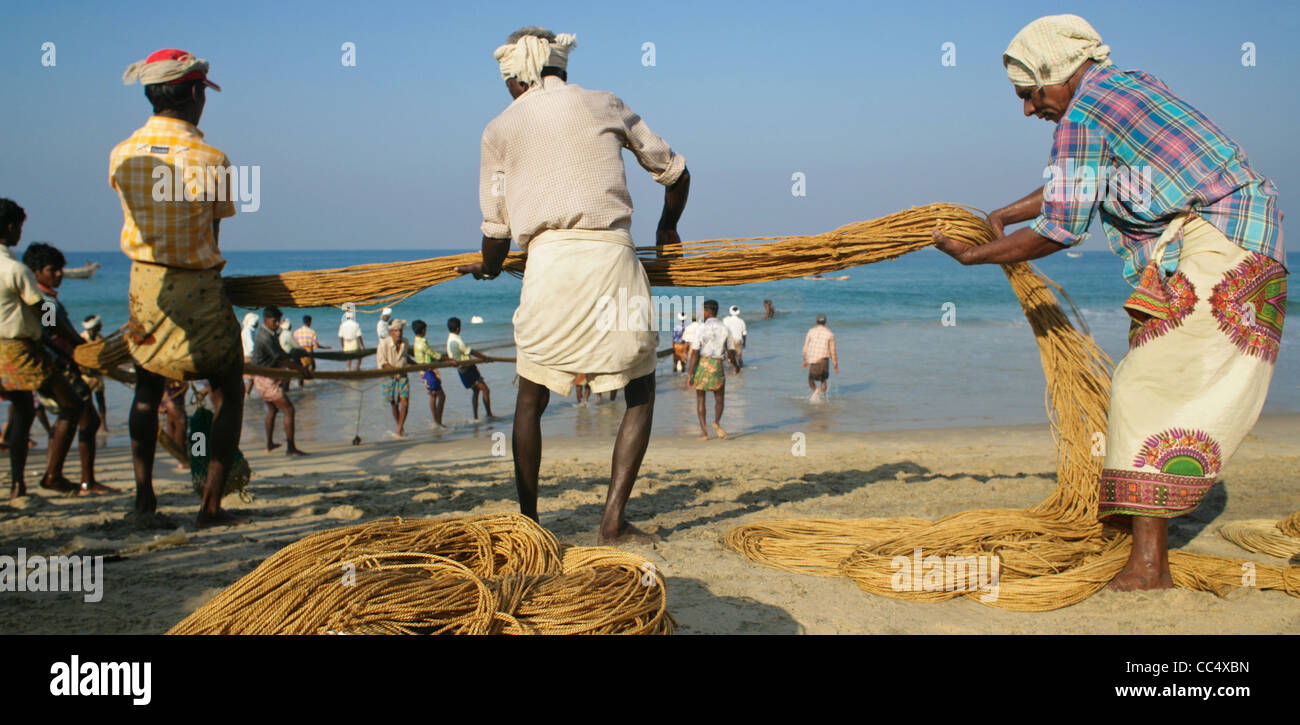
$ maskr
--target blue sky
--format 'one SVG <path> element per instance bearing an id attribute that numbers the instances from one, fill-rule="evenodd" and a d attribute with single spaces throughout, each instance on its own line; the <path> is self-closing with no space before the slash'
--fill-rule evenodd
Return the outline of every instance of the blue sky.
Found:
<path id="1" fill-rule="evenodd" d="M 107 182 L 108 151 L 145 121 L 150 110 L 139 86 L 122 86 L 122 69 L 160 47 L 180 47 L 209 60 L 224 93 L 211 93 L 200 128 L 236 163 L 261 166 L 261 208 L 224 223 L 221 246 L 241 250 L 344 248 L 458 249 L 478 246 L 477 167 L 481 128 L 510 102 L 491 53 L 515 27 L 537 23 L 580 38 L 570 60 L 570 81 L 616 93 L 689 161 L 693 196 L 679 228 L 684 239 L 814 233 L 918 204 L 947 200 L 992 209 L 1040 185 L 1053 125 L 1024 116 L 1000 65 L 1001 50 L 1020 27 L 1044 13 L 1077 12 L 1089 20 L 1110 46 L 1117 66 L 1151 71 L 1240 142 L 1256 169 L 1278 182 L 1284 211 L 1291 207 L 1300 153 L 1293 137 L 1300 101 L 1293 82 L 1300 65 L 1300 9 L 1291 3 L 1130 2 L 1055 3 L 809 3 L 779 2 L 533 3 L 265 2 L 217 3 L 22 2 L 7 6 L 0 36 L 4 112 L 0 114 L 0 195 L 17 200 L 30 213 L 24 240 L 48 240 L 68 250 L 116 250 L 122 221 L 120 204 Z M 637 241 L 650 241 L 661 205 L 661 189 L 627 156 Z M 807 196 L 791 196 L 792 173 L 806 174 Z M 956 44 L 956 67 L 940 65 L 944 42 Z M 1242 67 L 1244 42 L 1256 44 L 1256 67 Z M 340 64 L 345 41 L 356 45 L 356 67 Z M 42 66 L 42 43 L 55 43 L 56 66 Z M 641 64 L 645 42 L 655 43 L 655 66 Z M 1105 249 L 1099 229 L 1084 249 Z"/>

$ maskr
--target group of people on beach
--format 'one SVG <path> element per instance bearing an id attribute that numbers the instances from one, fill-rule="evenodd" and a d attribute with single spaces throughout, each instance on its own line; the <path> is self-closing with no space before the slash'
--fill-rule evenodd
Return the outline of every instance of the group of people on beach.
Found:
<path id="1" fill-rule="evenodd" d="M 1065 250 L 1082 242 L 1097 215 L 1135 290 L 1125 306 L 1133 318 L 1129 352 L 1114 373 L 1104 469 L 1099 480 L 1100 518 L 1133 529 L 1132 554 L 1112 586 L 1122 589 L 1168 587 L 1167 520 L 1195 510 L 1259 415 L 1274 368 L 1285 310 L 1286 269 L 1276 187 L 1252 168 L 1244 151 L 1206 116 L 1150 74 L 1116 69 L 1098 33 L 1078 15 L 1053 15 L 1035 20 L 1015 35 L 1001 59 L 1024 114 L 1055 123 L 1051 168 L 1152 168 L 1155 187 L 1145 205 L 1038 188 L 986 217 L 997 238 L 976 247 L 934 230 L 933 244 L 964 265 L 1017 263 Z M 680 251 L 679 225 L 693 180 L 684 160 L 616 95 L 568 83 L 567 66 L 577 38 L 532 26 L 513 32 L 493 54 L 512 103 L 486 126 L 480 144 L 481 261 L 457 268 L 479 280 L 497 278 L 512 242 L 528 253 L 520 300 L 513 319 L 518 379 L 512 443 L 520 511 L 537 519 L 542 417 L 552 394 L 566 395 L 579 379 L 597 394 L 623 389 L 627 406 L 614 445 L 611 475 L 597 540 L 654 540 L 627 520 L 623 512 L 648 446 L 655 401 L 656 336 L 647 317 L 626 328 L 601 325 L 597 299 L 649 297 L 649 281 L 630 237 L 632 207 L 621 154 L 626 148 L 666 191 L 655 237 L 661 259 Z M 129 66 L 124 79 L 143 83 L 153 115 L 110 154 L 110 179 L 125 212 L 120 245 L 132 262 L 127 346 L 135 363 L 136 384 L 130 424 L 136 480 L 135 516 L 155 511 L 152 473 L 158 406 L 167 382 L 207 379 L 213 410 L 207 478 L 197 522 L 199 527 L 240 522 L 220 507 L 220 491 L 239 438 L 243 396 L 239 327 L 221 284 L 220 222 L 236 212 L 229 200 L 156 200 L 151 170 L 161 165 L 229 168 L 229 159 L 197 130 L 209 87 L 208 62 L 169 48 Z M 7 437 L 15 491 L 20 493 L 35 390 L 58 405 L 44 486 L 69 488 L 60 471 L 75 426 L 93 432 L 84 397 L 49 348 L 40 315 L 45 297 L 31 271 L 9 252 L 21 235 L 23 212 L 7 200 L 0 207 L 0 387 L 19 410 Z M 715 394 L 714 430 L 720 437 L 725 359 L 739 372 L 744 345 L 709 300 L 678 362 L 696 390 L 702 438 L 706 437 L 705 394 Z M 822 317 L 808 335 L 802 352 L 814 395 L 824 395 L 827 367 L 838 369 L 833 338 Z M 266 309 L 252 362 L 302 366 L 278 346 L 279 312 Z M 400 320 L 389 320 L 380 365 L 397 367 L 408 359 Z M 448 341 L 454 360 L 474 353 L 466 344 Z M 60 323 L 54 336 L 71 345 L 76 331 Z M 403 388 L 395 376 L 385 395 L 400 402 Z M 343 350 L 358 350 L 362 341 L 340 334 Z M 189 183 L 202 187 L 211 177 L 200 174 Z"/>

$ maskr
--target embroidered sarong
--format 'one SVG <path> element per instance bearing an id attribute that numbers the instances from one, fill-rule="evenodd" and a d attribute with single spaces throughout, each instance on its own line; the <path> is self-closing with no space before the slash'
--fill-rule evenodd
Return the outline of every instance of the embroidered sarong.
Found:
<path id="1" fill-rule="evenodd" d="M 1129 350 L 1113 374 L 1105 459 L 1100 485 L 1099 516 L 1122 515 L 1173 517 L 1187 514 L 1199 505 L 1232 455 L 1256 422 L 1263 405 L 1276 361 L 1286 303 L 1286 270 L 1276 261 L 1231 243 L 1216 227 L 1192 215 L 1183 226 L 1183 244 L 1176 273 L 1166 279 L 1152 264 L 1126 307 L 1133 316 Z M 1172 234 L 1167 231 L 1158 247 Z"/>

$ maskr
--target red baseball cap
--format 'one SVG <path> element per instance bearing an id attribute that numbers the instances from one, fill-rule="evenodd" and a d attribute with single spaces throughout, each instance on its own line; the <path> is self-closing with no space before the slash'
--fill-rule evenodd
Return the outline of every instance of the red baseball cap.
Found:
<path id="1" fill-rule="evenodd" d="M 178 61 L 182 62 L 196 60 L 200 67 L 174 80 L 164 82 L 164 84 L 177 84 L 201 79 L 206 86 L 220 92 L 220 86 L 206 78 L 206 72 L 208 65 L 206 61 L 195 59 L 191 53 L 177 49 L 163 49 L 154 52 L 145 59 L 145 65 L 161 61 Z"/>

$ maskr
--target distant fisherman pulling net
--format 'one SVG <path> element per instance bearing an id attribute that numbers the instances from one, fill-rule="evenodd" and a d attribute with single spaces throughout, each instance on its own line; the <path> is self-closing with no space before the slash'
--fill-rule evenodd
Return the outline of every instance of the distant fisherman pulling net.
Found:
<path id="1" fill-rule="evenodd" d="M 621 153 L 626 147 L 667 191 L 656 240 L 660 247 L 681 244 L 675 227 L 686 203 L 690 177 L 683 159 L 615 95 L 567 84 L 567 60 L 577 38 L 539 28 L 522 28 L 494 52 L 513 103 L 486 127 L 481 142 L 480 203 L 483 214 L 482 262 L 456 268 L 481 280 L 498 277 L 513 238 L 528 254 L 519 306 L 513 318 L 519 380 L 513 444 L 521 512 L 535 520 L 541 444 L 540 419 L 552 391 L 565 396 L 582 373 L 597 394 L 626 387 L 627 407 L 615 446 L 612 475 L 599 535 L 602 544 L 625 536 L 646 537 L 622 517 L 648 443 L 653 409 L 657 333 L 650 328 L 648 276 L 637 257 L 630 234 L 632 208 Z M 639 314 L 617 309 L 614 325 L 602 303 L 611 300 L 644 300 Z"/>

